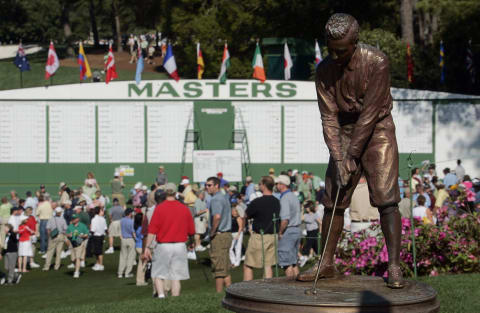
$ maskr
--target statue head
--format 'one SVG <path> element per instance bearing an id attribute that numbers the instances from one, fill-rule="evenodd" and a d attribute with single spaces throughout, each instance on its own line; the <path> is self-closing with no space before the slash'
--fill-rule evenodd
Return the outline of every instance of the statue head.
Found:
<path id="1" fill-rule="evenodd" d="M 339 65 L 346 65 L 350 60 L 357 46 L 359 33 L 359 27 L 358 23 L 354 17 L 348 14 L 340 13 L 336 13 L 330 17 L 325 26 L 326 39 L 329 53 L 332 59 Z"/>

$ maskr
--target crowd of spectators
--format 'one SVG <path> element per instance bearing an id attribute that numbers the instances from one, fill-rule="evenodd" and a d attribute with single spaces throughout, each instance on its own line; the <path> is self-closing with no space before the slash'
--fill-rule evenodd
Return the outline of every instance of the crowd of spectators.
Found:
<path id="1" fill-rule="evenodd" d="M 196 259 L 198 253 L 208 250 L 217 293 L 232 284 L 231 269 L 243 265 L 243 280 L 252 280 L 254 269 L 262 269 L 264 278 L 273 278 L 273 266 L 277 265 L 284 269 L 285 275 L 294 278 L 305 263 L 319 255 L 319 234 L 322 226 L 324 183 L 320 177 L 311 173 L 294 170 L 283 171 L 276 177 L 273 167 L 255 183 L 251 176 L 247 176 L 243 185 L 229 183 L 220 172 L 200 184 L 193 184 L 187 176 L 180 177 L 178 185 L 169 181 L 165 168 L 161 165 L 150 188 L 138 181 L 126 195 L 122 176 L 116 172 L 110 184 L 112 192 L 110 196 L 104 195 L 93 173 L 88 173 L 83 186 L 73 191 L 65 182 L 60 183 L 57 197 L 47 194 L 44 184 L 34 193 L 27 191 L 25 200 L 19 198 L 15 190 L 1 199 L 0 212 L 1 223 L 0 242 L 6 273 L 1 275 L 1 283 L 16 284 L 26 272 L 41 266 L 33 261 L 37 252 L 44 260 L 43 271 L 51 270 L 54 255 L 53 270 L 60 270 L 62 259 L 69 258 L 71 262 L 66 268 L 72 269 L 75 280 L 87 274 L 86 259 L 93 258 L 92 271 L 104 271 L 103 255 L 115 253 L 114 242 L 120 242 L 117 273 L 119 279 L 135 277 L 137 286 L 146 286 L 151 278 L 154 297 L 163 298 L 170 292 L 173 297 L 181 294 L 181 280 L 190 279 L 188 259 Z M 457 168 L 453 171 L 447 168 L 443 170 L 443 178 L 439 179 L 434 165 L 412 170 L 412 180 L 398 180 L 403 196 L 399 205 L 402 216 L 422 219 L 426 223 L 436 223 L 438 208 L 448 205 L 450 214 L 469 213 L 480 209 L 480 181 L 469 177 L 465 172 L 459 159 Z M 368 227 L 379 220 L 378 211 L 370 205 L 367 181 L 362 177 L 352 197 L 352 202 L 344 217 L 346 231 L 356 232 L 366 230 L 374 237 L 377 233 Z M 242 239 L 248 234 L 248 242 Z"/>

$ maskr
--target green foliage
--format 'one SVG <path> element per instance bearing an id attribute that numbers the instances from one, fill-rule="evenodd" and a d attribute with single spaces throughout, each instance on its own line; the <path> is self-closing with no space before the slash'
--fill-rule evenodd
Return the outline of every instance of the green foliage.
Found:
<path id="1" fill-rule="evenodd" d="M 406 55 L 406 46 L 395 34 L 382 29 L 372 29 L 374 30 L 362 29 L 359 35 L 360 41 L 379 48 L 384 53 L 387 55 L 390 61 L 391 83 L 393 87 L 408 87 L 408 83 L 406 79 L 407 74 Z"/>

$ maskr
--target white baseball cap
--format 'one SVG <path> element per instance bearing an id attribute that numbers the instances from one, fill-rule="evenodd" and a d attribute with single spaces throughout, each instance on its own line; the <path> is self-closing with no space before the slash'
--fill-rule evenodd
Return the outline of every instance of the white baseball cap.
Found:
<path id="1" fill-rule="evenodd" d="M 286 175 L 279 175 L 276 182 L 282 184 L 286 186 L 290 186 L 291 180 L 290 182 L 290 178 Z"/>

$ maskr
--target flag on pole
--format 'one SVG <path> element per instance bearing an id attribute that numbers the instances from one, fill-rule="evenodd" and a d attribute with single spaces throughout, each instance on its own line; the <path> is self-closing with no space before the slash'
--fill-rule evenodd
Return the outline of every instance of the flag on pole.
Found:
<path id="1" fill-rule="evenodd" d="M 88 76 L 88 78 L 92 77 L 92 75 L 90 67 L 85 53 L 84 50 L 82 42 L 80 42 L 79 45 L 79 53 L 77 63 L 79 64 L 80 68 L 80 80 L 85 80 Z"/>
<path id="2" fill-rule="evenodd" d="M 467 46 L 466 59 L 466 68 L 469 75 L 470 76 L 470 80 L 472 85 L 475 84 L 476 78 L 476 71 L 474 61 L 474 57 L 471 48 L 471 41 L 470 39 Z"/>
<path id="3" fill-rule="evenodd" d="M 317 40 L 315 40 L 315 68 L 321 63 L 323 59 L 322 58 L 321 51 L 318 44 Z"/>
<path id="4" fill-rule="evenodd" d="M 51 40 L 48 53 L 45 76 L 46 81 L 47 80 L 52 76 L 53 76 L 59 67 L 59 60 L 57 54 L 56 54 L 53 42 Z"/>
<path id="5" fill-rule="evenodd" d="M 445 58 L 443 42 L 442 40 L 440 43 L 440 48 L 439 55 L 440 53 L 439 65 L 441 70 L 441 74 L 440 81 L 442 84 L 445 82 L 445 65 L 444 56 Z"/>
<path id="6" fill-rule="evenodd" d="M 163 62 L 163 66 L 169 74 L 175 81 L 179 81 L 180 78 L 177 71 L 177 68 L 175 60 L 172 49 L 172 45 L 168 43 L 168 45 L 165 57 Z"/>
<path id="7" fill-rule="evenodd" d="M 256 48 L 252 62 L 252 67 L 254 71 L 253 74 L 253 78 L 259 80 L 263 83 L 266 79 L 265 71 L 264 68 L 263 61 L 260 49 L 258 42 L 257 41 Z"/>
<path id="8" fill-rule="evenodd" d="M 220 83 L 225 83 L 227 79 L 227 71 L 230 65 L 230 57 L 227 43 L 225 43 L 224 48 L 223 56 L 222 59 L 221 70 L 219 76 Z"/>
<path id="9" fill-rule="evenodd" d="M 407 76 L 408 82 L 412 83 L 413 81 L 414 69 L 414 65 L 412 57 L 410 45 L 407 42 Z"/>
<path id="10" fill-rule="evenodd" d="M 30 66 L 23 48 L 22 43 L 20 43 L 17 51 L 16 56 L 13 63 L 18 67 L 21 72 L 28 71 L 30 71 Z"/>
<path id="11" fill-rule="evenodd" d="M 285 80 L 290 80 L 291 76 L 291 68 L 293 67 L 293 63 L 291 58 L 287 43 L 285 41 L 284 48 L 284 76 Z"/>
<path id="12" fill-rule="evenodd" d="M 141 76 L 144 69 L 144 59 L 142 55 L 141 47 L 139 46 L 138 45 L 137 53 L 138 61 L 137 59 L 136 73 L 135 78 L 137 86 L 139 83 L 140 85 L 141 80 Z"/>
<path id="13" fill-rule="evenodd" d="M 202 79 L 202 76 L 204 72 L 204 61 L 202 53 L 200 47 L 200 43 L 197 43 L 197 77 L 199 80 Z"/>
<path id="14" fill-rule="evenodd" d="M 112 48 L 112 44 L 109 45 L 109 50 L 106 67 L 106 77 L 105 81 L 107 85 L 112 79 L 118 78 L 118 74 L 116 73 L 116 69 L 114 56 Z"/>

